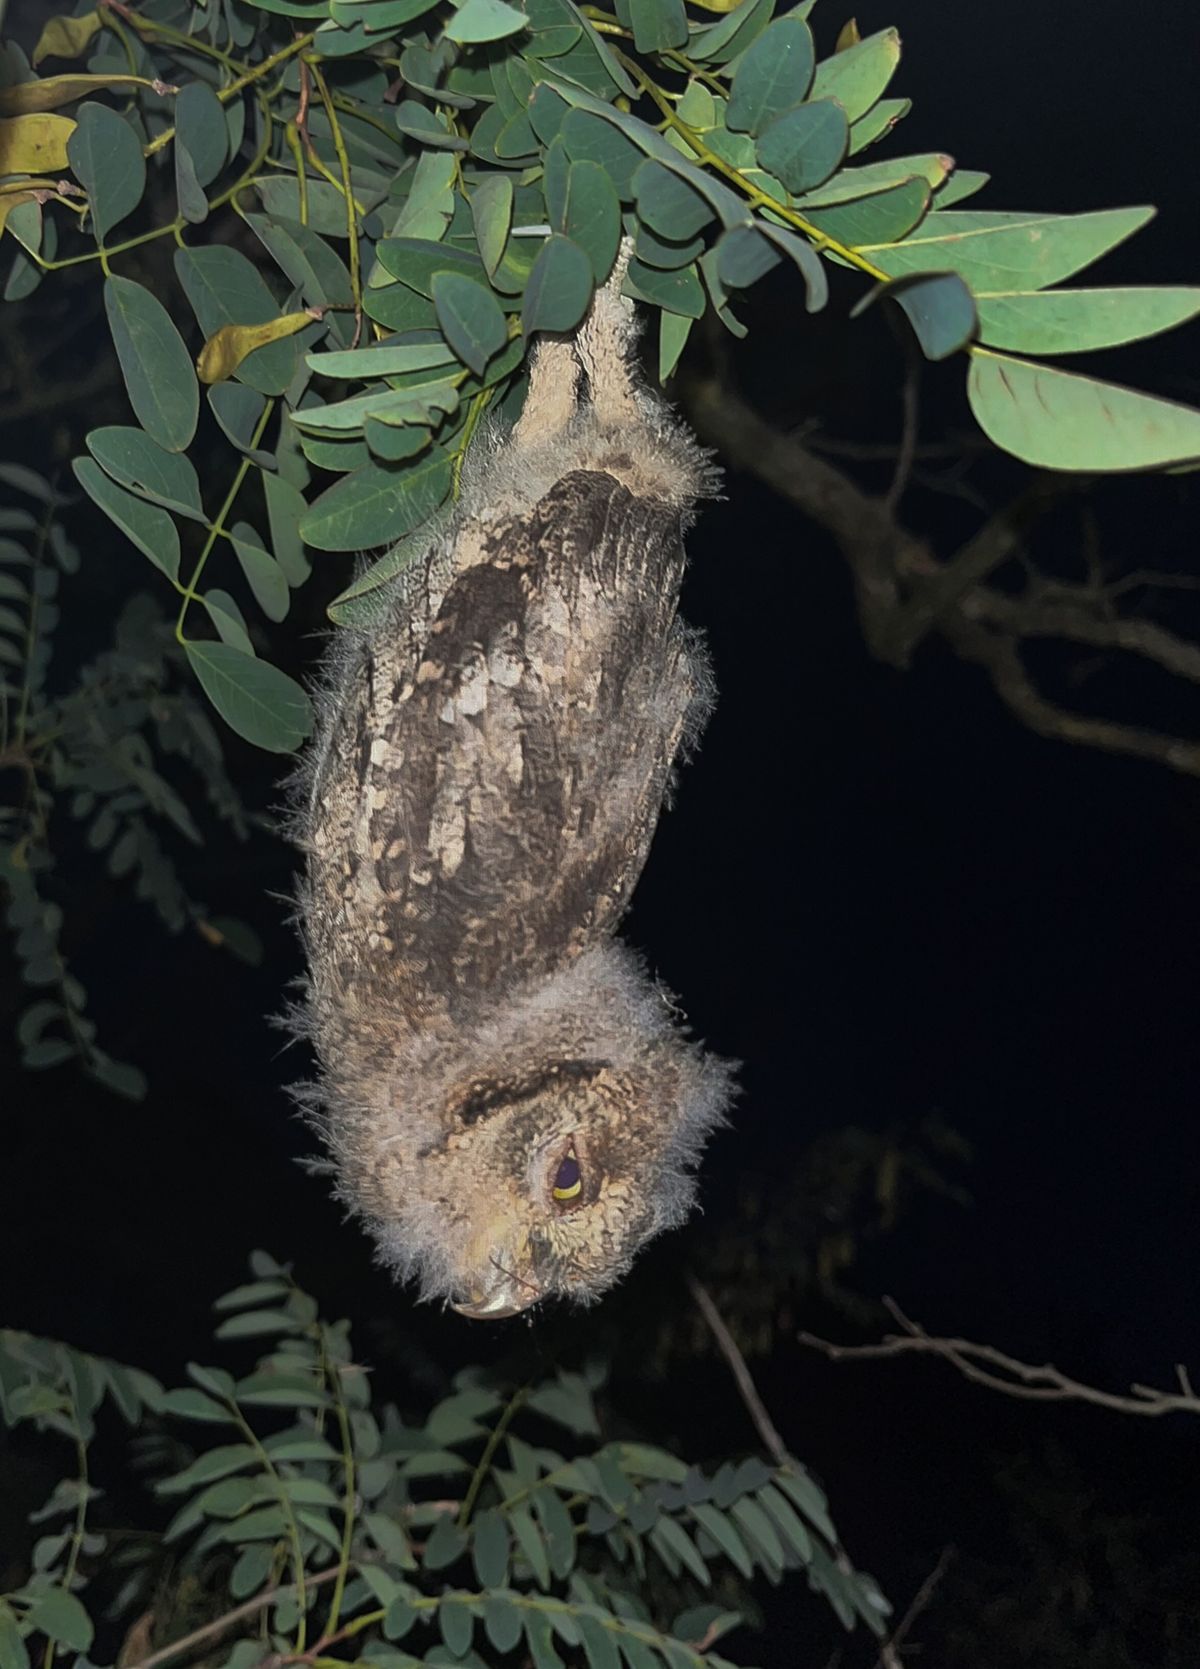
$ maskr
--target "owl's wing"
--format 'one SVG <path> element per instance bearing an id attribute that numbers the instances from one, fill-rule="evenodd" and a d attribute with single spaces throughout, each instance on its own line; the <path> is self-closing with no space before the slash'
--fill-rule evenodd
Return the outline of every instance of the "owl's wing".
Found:
<path id="1" fill-rule="evenodd" d="M 634 495 L 608 474 L 581 471 L 566 476 L 528 513 L 501 524 L 447 590 L 417 662 L 376 643 L 361 670 L 325 791 L 344 806 L 342 850 L 326 853 L 324 883 L 340 923 L 335 954 L 350 985 L 383 983 L 417 1010 L 457 1005 L 514 977 L 536 977 L 613 930 L 643 866 L 694 688 L 675 615 L 683 561 L 678 511 Z"/>

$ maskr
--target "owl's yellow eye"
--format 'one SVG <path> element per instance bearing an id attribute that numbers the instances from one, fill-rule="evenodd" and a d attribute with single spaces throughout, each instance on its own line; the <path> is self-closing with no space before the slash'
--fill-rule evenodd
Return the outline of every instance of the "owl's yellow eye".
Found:
<path id="1" fill-rule="evenodd" d="M 552 1191 L 554 1200 L 561 1204 L 569 1204 L 581 1195 L 582 1189 L 581 1167 L 575 1154 L 572 1149 L 561 1162 L 556 1172 Z"/>

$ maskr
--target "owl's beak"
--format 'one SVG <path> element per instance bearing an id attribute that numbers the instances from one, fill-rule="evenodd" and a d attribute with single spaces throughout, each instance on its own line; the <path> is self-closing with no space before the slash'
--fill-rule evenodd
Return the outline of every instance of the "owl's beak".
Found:
<path id="1" fill-rule="evenodd" d="M 494 1320 L 511 1317 L 529 1308 L 543 1296 L 539 1288 L 528 1282 L 518 1283 L 506 1274 L 486 1290 L 472 1294 L 468 1301 L 451 1305 L 456 1312 L 471 1319 Z"/>

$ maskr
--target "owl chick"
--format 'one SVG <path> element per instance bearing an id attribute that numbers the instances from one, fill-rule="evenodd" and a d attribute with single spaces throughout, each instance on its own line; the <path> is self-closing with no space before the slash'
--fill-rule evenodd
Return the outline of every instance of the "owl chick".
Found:
<path id="1" fill-rule="evenodd" d="M 478 441 L 454 520 L 393 588 L 368 630 L 341 633 L 327 674 L 322 726 L 303 775 L 295 826 L 308 860 L 299 909 L 310 969 L 300 1026 L 314 1041 L 321 1074 L 308 1099 L 331 1156 L 339 1196 L 367 1222 L 386 1266 L 473 1318 L 510 1316 L 553 1294 L 589 1301 L 622 1276 L 648 1238 L 682 1221 L 693 1203 L 700 1149 L 731 1099 L 731 1069 L 688 1040 L 672 1000 L 613 936 L 642 868 L 678 755 L 696 735 L 712 700 L 704 649 L 675 615 L 684 561 L 681 531 L 708 479 L 706 459 L 664 406 L 639 385 L 629 360 L 635 322 L 615 275 L 573 337 L 540 341 L 522 415 L 511 432 Z"/>

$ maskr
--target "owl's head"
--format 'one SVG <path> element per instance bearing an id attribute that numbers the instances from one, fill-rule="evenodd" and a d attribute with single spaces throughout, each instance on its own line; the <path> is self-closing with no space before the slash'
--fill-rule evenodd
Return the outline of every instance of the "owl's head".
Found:
<path id="1" fill-rule="evenodd" d="M 512 994 L 450 1041 L 411 1045 L 400 1072 L 395 1052 L 380 1049 L 355 1099 L 325 1125 L 338 1162 L 341 1195 L 370 1225 L 383 1262 L 428 1299 L 441 1299 L 476 1320 L 509 1317 L 553 1296 L 591 1302 L 624 1275 L 647 1240 L 684 1220 L 696 1197 L 695 1173 L 706 1137 L 722 1119 L 732 1093 L 732 1065 L 706 1053 L 677 1026 L 678 1010 L 630 952 L 610 944 L 588 951 L 549 979 Z"/>
<path id="2" fill-rule="evenodd" d="M 553 1295 L 589 1302 L 624 1275 L 644 1242 L 684 1219 L 694 1200 L 698 1134 L 694 1121 L 670 1116 L 680 1085 L 661 1069 L 651 1073 L 601 1059 L 548 1059 L 524 1077 L 473 1084 L 443 1162 L 446 1246 L 455 1252 L 452 1302 L 460 1313 L 479 1320 L 509 1316 Z"/>

